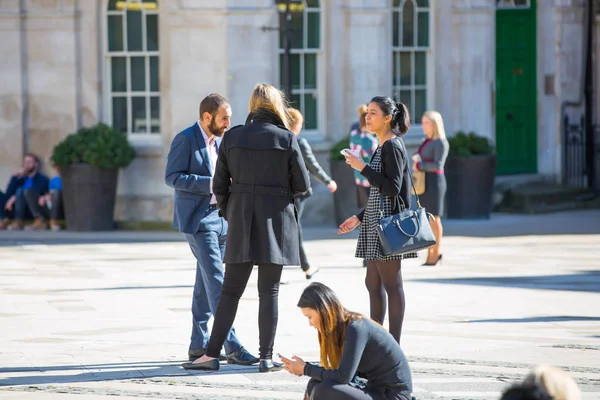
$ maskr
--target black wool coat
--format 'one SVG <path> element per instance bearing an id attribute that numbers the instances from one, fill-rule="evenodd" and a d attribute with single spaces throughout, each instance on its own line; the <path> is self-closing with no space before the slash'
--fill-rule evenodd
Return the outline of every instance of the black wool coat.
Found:
<path id="1" fill-rule="evenodd" d="M 299 265 L 298 223 L 293 199 L 295 195 L 307 192 L 310 188 L 310 179 L 295 135 L 285 128 L 280 118 L 275 114 L 266 110 L 259 110 L 249 116 L 245 125 L 234 127 L 224 134 L 221 144 L 213 182 L 213 191 L 216 196 L 220 213 L 229 223 L 224 263 L 239 263 L 248 262 L 284 265 Z"/>

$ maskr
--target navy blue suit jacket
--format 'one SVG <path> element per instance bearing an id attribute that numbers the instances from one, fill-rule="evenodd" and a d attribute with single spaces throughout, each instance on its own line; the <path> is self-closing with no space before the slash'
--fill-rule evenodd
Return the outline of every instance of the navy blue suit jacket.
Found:
<path id="1" fill-rule="evenodd" d="M 49 180 L 47 176 L 39 172 L 37 172 L 32 178 L 32 189 L 40 195 L 48 194 L 49 186 Z M 13 178 L 9 184 L 9 186 L 5 195 L 8 198 L 16 194 L 16 190 L 24 186 L 28 176 L 24 176 L 26 177 Z"/>
<path id="2" fill-rule="evenodd" d="M 183 233 L 194 234 L 200 229 L 201 221 L 209 207 L 212 194 L 210 190 L 210 181 L 213 169 L 204 138 L 198 124 L 194 123 L 193 125 L 176 135 L 172 142 L 168 156 L 165 177 L 165 183 L 175 189 L 175 197 L 173 226 Z M 217 139 L 217 148 L 221 140 Z"/>

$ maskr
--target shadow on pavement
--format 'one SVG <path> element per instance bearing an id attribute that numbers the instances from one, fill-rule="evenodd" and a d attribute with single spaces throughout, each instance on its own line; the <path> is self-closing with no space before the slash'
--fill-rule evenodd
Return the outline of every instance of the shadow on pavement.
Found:
<path id="1" fill-rule="evenodd" d="M 188 371 L 181 367 L 182 361 L 173 362 L 161 361 L 144 361 L 140 362 L 107 363 L 103 364 L 57 366 L 23 367 L 6 367 L 0 368 L 0 387 L 5 386 L 36 385 L 101 381 L 139 379 L 163 377 L 203 375 L 259 374 L 258 365 L 250 366 L 233 366 L 221 363 L 221 369 L 217 371 Z M 34 372 L 39 374 L 33 375 L 2 377 L 3 374 L 13 374 Z M 60 371 L 65 371 L 65 374 L 60 374 Z M 51 371 L 54 374 L 46 374 Z M 82 373 L 77 374 L 78 370 Z"/>
<path id="2" fill-rule="evenodd" d="M 559 322 L 582 321 L 600 321 L 600 317 L 578 316 L 541 316 L 537 317 L 514 318 L 498 319 L 485 319 L 479 320 L 461 321 L 461 323 L 527 323 L 550 322 Z"/>
<path id="3" fill-rule="evenodd" d="M 411 281 L 429 283 L 435 283 L 461 285 L 471 285 L 501 287 L 523 288 L 541 290 L 557 290 L 583 292 L 600 293 L 600 270 L 594 271 L 582 271 L 574 274 L 562 275 L 524 276 L 502 277 L 490 277 L 431 279 L 416 279 Z"/>

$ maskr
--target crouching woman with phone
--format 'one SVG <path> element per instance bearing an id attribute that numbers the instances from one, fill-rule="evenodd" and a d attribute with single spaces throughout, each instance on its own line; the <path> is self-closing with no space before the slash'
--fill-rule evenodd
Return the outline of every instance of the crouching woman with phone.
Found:
<path id="1" fill-rule="evenodd" d="M 411 400 L 412 386 L 411 372 L 407 360 L 398 343 L 382 326 L 362 315 L 345 309 L 333 291 L 325 285 L 315 282 L 306 288 L 300 298 L 298 306 L 311 325 L 318 330 L 318 336 L 320 347 L 320 366 L 308 363 L 295 356 L 290 359 L 280 355 L 287 371 L 298 376 L 306 375 L 310 377 L 304 399 L 313 400 Z"/>

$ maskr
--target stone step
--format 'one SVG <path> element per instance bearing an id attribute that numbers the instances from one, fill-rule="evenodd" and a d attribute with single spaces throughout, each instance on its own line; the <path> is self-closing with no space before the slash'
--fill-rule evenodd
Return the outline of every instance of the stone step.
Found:
<path id="1" fill-rule="evenodd" d="M 495 207 L 495 211 L 532 214 L 554 212 L 575 209 L 581 209 L 600 208 L 600 197 L 596 196 L 590 189 L 584 188 L 577 188 L 558 185 L 540 182 L 533 182 L 506 188 L 502 193 L 501 200 Z"/>

